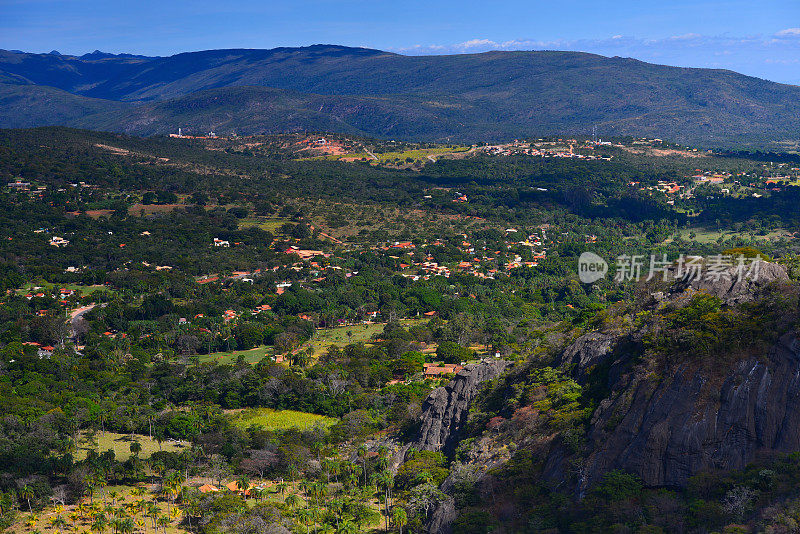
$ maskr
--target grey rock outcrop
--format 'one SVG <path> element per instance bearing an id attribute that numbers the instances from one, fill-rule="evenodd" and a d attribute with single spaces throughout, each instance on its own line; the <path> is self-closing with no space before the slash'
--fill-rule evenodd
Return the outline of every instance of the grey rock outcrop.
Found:
<path id="1" fill-rule="evenodd" d="M 582 378 L 594 367 L 605 362 L 612 354 L 615 343 L 619 338 L 616 336 L 594 332 L 590 332 L 579 337 L 570 345 L 565 349 L 561 356 L 560 363 L 560 367 L 571 368 L 574 375 L 579 378 Z"/>
<path id="2" fill-rule="evenodd" d="M 746 266 L 744 272 L 738 272 L 736 267 L 729 268 L 719 277 L 709 277 L 707 271 L 705 276 L 695 278 L 690 281 L 677 284 L 675 289 L 689 293 L 702 292 L 718 297 L 727 305 L 733 305 L 753 300 L 763 288 L 773 283 L 788 282 L 789 278 L 785 269 L 780 265 L 775 263 L 760 261 L 754 266 Z M 752 268 L 752 272 L 747 271 Z"/>
<path id="3" fill-rule="evenodd" d="M 436 388 L 427 398 L 422 406 L 421 427 L 417 438 L 411 446 L 419 450 L 442 451 L 449 455 L 455 450 L 462 430 L 468 416 L 469 406 L 483 382 L 499 376 L 509 363 L 501 360 L 492 360 L 477 364 L 471 364 L 464 367 L 447 386 Z"/>
<path id="4" fill-rule="evenodd" d="M 424 526 L 425 532 L 429 534 L 453 534 L 452 524 L 458 516 L 455 505 L 455 500 L 449 494 L 445 499 L 436 506 L 429 517 Z"/>
<path id="5" fill-rule="evenodd" d="M 586 462 L 584 486 L 589 487 L 610 470 L 620 469 L 637 474 L 648 486 L 684 486 L 690 476 L 705 470 L 742 469 L 759 454 L 772 454 L 800 450 L 800 340 L 793 334 L 785 334 L 767 355 L 740 360 L 717 384 L 709 384 L 705 375 L 684 365 L 672 376 L 657 383 L 642 377 L 624 377 L 612 396 L 604 400 L 594 414 L 589 435 L 593 451 Z"/>

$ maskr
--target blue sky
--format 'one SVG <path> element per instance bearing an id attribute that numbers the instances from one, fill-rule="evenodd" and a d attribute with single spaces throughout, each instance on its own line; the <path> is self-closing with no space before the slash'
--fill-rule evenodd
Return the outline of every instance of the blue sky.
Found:
<path id="1" fill-rule="evenodd" d="M 55 49 L 64 53 L 81 54 L 98 49 L 114 53 L 125 52 L 153 55 L 168 55 L 184 51 L 234 47 L 263 48 L 329 43 L 376 48 L 409 54 L 480 52 L 493 49 L 518 50 L 551 49 L 588 51 L 608 55 L 618 55 L 671 65 L 728 68 L 747 74 L 783 82 L 800 84 L 800 0 L 752 0 L 746 1 L 676 0 L 653 2 L 645 0 L 546 2 L 535 0 L 470 1 L 418 0 L 385 1 L 339 0 L 250 1 L 166 0 L 113 1 L 85 0 L 0 0 L 0 48 L 44 52 Z"/>

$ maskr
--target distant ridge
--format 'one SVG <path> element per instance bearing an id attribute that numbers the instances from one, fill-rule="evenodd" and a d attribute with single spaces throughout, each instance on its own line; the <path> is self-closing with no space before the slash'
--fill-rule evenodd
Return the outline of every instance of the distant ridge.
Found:
<path id="1" fill-rule="evenodd" d="M 379 50 L 322 44 L 299 48 L 205 50 L 160 57 L 94 52 L 78 57 L 56 53 L 36 54 L 0 50 L 0 128 L 56 124 L 148 135 L 172 132 L 181 127 L 245 133 L 260 133 L 303 129 L 354 132 L 377 136 L 437 140 L 489 141 L 504 138 L 558 133 L 587 135 L 595 125 L 602 135 L 645 135 L 712 145 L 800 138 L 800 87 L 775 83 L 724 70 L 673 67 L 646 63 L 633 59 L 576 52 L 524 51 L 432 56 L 407 56 Z"/>

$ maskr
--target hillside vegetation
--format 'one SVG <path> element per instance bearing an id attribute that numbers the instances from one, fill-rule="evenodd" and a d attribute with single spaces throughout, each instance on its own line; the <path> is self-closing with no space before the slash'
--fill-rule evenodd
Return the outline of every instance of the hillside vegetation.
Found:
<path id="1" fill-rule="evenodd" d="M 603 136 L 626 134 L 665 137 L 685 142 L 726 143 L 779 141 L 799 138 L 795 118 L 800 110 L 800 88 L 744 76 L 730 71 L 661 66 L 630 59 L 573 52 L 499 52 L 444 56 L 406 56 L 374 50 L 328 45 L 301 48 L 211 50 L 154 58 L 92 54 L 80 57 L 0 51 L 0 97 L 4 102 L 0 126 L 64 125 L 147 134 L 174 132 L 178 127 L 203 132 L 213 129 L 223 133 L 261 133 L 304 130 L 325 130 L 400 138 L 483 141 L 529 135 L 590 133 L 595 125 Z M 57 113 L 47 114 L 55 101 Z"/>

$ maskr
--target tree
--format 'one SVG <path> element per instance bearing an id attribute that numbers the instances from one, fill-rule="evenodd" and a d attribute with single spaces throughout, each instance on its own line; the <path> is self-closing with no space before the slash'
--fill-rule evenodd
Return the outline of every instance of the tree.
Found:
<path id="1" fill-rule="evenodd" d="M 398 526 L 399 530 L 399 534 L 402 534 L 403 527 L 408 521 L 407 513 L 404 508 L 397 506 L 392 509 L 392 522 Z"/>
<path id="2" fill-rule="evenodd" d="M 310 530 L 310 525 L 312 521 L 312 514 L 308 509 L 304 508 L 299 510 L 298 510 L 297 514 L 298 518 L 302 524 L 306 526 L 306 532 L 308 533 Z"/>
<path id="3" fill-rule="evenodd" d="M 51 526 L 56 529 L 59 533 L 67 526 L 67 522 L 61 514 L 58 514 L 50 520 Z"/>
<path id="4" fill-rule="evenodd" d="M 102 534 L 105 530 L 107 526 L 107 523 L 105 519 L 97 518 L 91 523 L 90 530 L 93 532 Z"/>
<path id="5" fill-rule="evenodd" d="M 157 521 L 157 525 L 162 528 L 163 533 L 166 534 L 166 529 L 168 525 L 169 527 L 170 522 L 170 518 L 166 515 L 162 515 L 158 517 Z"/>
<path id="6" fill-rule="evenodd" d="M 723 504 L 723 509 L 735 517 L 739 522 L 743 519 L 746 513 L 750 510 L 752 503 L 756 496 L 756 492 L 748 487 L 742 486 L 736 486 L 727 492 Z"/>
<path id="7" fill-rule="evenodd" d="M 35 497 L 35 494 L 32 487 L 26 484 L 20 489 L 19 496 L 20 498 L 25 499 L 28 505 L 29 511 L 32 514 L 31 500 Z"/>
<path id="8" fill-rule="evenodd" d="M 146 515 L 151 518 L 153 527 L 155 529 L 157 525 L 157 521 L 159 516 L 160 511 L 158 505 L 155 501 L 150 501 L 146 507 Z"/>
<path id="9" fill-rule="evenodd" d="M 261 500 L 264 496 L 265 492 L 262 488 L 254 487 L 250 489 L 250 495 L 257 501 L 255 502 L 260 502 Z"/>
<path id="10" fill-rule="evenodd" d="M 475 357 L 473 351 L 454 342 L 450 341 L 443 341 L 437 346 L 436 353 L 437 358 L 447 363 L 457 364 Z"/>
<path id="11" fill-rule="evenodd" d="M 359 530 L 358 526 L 353 522 L 347 519 L 341 521 L 336 530 L 336 534 L 358 534 Z"/>
<path id="12" fill-rule="evenodd" d="M 276 464 L 278 460 L 277 454 L 268 450 L 252 450 L 249 458 L 242 459 L 240 466 L 243 471 L 253 474 L 257 474 L 259 477 L 263 478 L 266 472 Z"/>
<path id="13" fill-rule="evenodd" d="M 414 509 L 421 511 L 427 519 L 431 509 L 437 504 L 447 497 L 440 491 L 436 485 L 432 483 L 425 483 L 412 488 L 409 501 Z"/>
<path id="14" fill-rule="evenodd" d="M 367 479 L 366 460 L 368 453 L 366 446 L 362 444 L 358 449 L 357 454 L 358 458 L 362 461 L 362 465 L 364 480 L 364 485 L 368 484 L 367 483 Z"/>
<path id="15" fill-rule="evenodd" d="M 292 493 L 285 498 L 285 504 L 291 508 L 291 509 L 295 509 L 300 505 L 301 501 L 299 497 L 296 494 Z"/>
<path id="16" fill-rule="evenodd" d="M 377 474 L 376 480 L 378 487 L 383 487 L 384 506 L 385 518 L 388 522 L 389 514 L 389 510 L 391 506 L 391 490 L 394 484 L 394 478 L 390 470 L 385 470 Z M 387 531 L 388 529 L 388 525 L 386 525 Z"/>
<path id="17" fill-rule="evenodd" d="M 248 491 L 250 486 L 250 479 L 245 475 L 241 475 L 236 479 L 236 484 L 238 488 L 242 493 L 243 497 L 246 499 L 248 495 Z"/>

